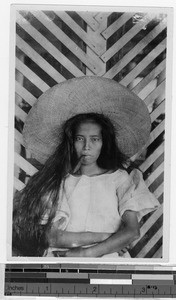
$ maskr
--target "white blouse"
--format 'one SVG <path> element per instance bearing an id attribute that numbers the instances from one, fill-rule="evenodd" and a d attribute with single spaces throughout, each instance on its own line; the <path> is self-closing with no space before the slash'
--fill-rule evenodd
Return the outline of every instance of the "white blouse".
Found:
<path id="1" fill-rule="evenodd" d="M 129 174 L 124 170 L 118 170 L 112 173 L 107 173 L 95 176 L 88 176 L 84 175 L 78 176 L 68 175 L 68 176 L 63 183 L 60 193 L 58 208 L 53 222 L 58 222 L 58 229 L 75 232 L 88 231 L 113 233 L 117 231 L 120 226 L 123 213 L 127 210 L 131 210 L 137 212 L 138 222 L 146 214 L 154 210 L 159 206 L 159 202 L 149 190 L 144 182 L 142 174 L 139 170 L 135 169 Z M 46 215 L 42 222 L 44 224 L 47 220 L 47 215 Z"/>

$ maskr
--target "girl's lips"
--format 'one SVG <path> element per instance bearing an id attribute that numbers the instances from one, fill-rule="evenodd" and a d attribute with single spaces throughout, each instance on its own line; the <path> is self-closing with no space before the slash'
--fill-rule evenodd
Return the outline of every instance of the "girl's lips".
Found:
<path id="1" fill-rule="evenodd" d="M 89 160 L 91 159 L 91 155 L 87 154 L 83 155 L 82 156 L 82 161 Z"/>

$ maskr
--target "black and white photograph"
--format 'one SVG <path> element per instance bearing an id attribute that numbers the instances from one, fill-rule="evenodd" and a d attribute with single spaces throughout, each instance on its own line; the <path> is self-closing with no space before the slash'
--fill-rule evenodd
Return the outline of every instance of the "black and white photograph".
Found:
<path id="1" fill-rule="evenodd" d="M 10 68 L 11 88 L 10 107 L 12 164 L 9 171 L 13 179 L 8 201 L 10 202 L 9 224 L 9 238 L 10 243 L 9 256 L 13 259 L 39 259 L 55 261 L 74 261 L 113 262 L 154 261 L 161 262 L 167 259 L 169 236 L 169 157 L 170 136 L 167 129 L 170 125 L 171 103 L 172 99 L 167 86 L 171 62 L 167 58 L 172 42 L 172 9 L 156 7 L 92 7 L 39 5 L 11 5 L 11 64 Z"/>

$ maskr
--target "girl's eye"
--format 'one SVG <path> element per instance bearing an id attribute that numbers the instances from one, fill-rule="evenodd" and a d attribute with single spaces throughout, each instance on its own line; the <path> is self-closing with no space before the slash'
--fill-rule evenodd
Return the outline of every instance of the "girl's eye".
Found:
<path id="1" fill-rule="evenodd" d="M 83 141 L 85 139 L 82 137 L 77 136 L 75 139 L 75 141 Z"/>
<path id="2" fill-rule="evenodd" d="M 92 138 L 92 141 L 95 142 L 99 141 L 101 139 L 97 137 L 98 138 Z"/>

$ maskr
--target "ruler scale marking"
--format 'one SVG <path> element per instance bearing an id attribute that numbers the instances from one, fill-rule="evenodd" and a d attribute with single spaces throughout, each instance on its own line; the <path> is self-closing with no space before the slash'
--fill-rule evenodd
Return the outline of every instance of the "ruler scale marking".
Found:
<path id="1" fill-rule="evenodd" d="M 103 266 L 83 265 L 74 265 L 70 264 L 64 265 L 57 264 L 41 265 L 37 265 L 33 266 L 28 264 L 20 265 L 7 264 L 5 270 L 5 296 L 32 296 L 60 296 L 72 297 L 76 296 L 87 297 L 133 297 L 152 298 L 156 297 L 167 298 L 169 297 L 176 298 L 176 268 L 158 266 L 154 267 L 150 266 Z"/>

